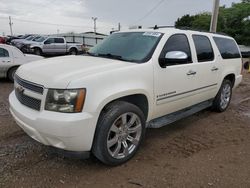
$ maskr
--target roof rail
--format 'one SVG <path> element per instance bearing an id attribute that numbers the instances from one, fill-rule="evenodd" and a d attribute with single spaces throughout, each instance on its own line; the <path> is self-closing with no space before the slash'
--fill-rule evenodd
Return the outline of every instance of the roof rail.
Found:
<path id="1" fill-rule="evenodd" d="M 156 25 L 153 27 L 149 27 L 149 29 L 153 29 L 156 30 L 162 28 L 175 28 L 175 26 L 160 26 Z"/>
<path id="2" fill-rule="evenodd" d="M 220 35 L 229 36 L 228 34 L 221 32 L 212 32 L 204 30 L 195 29 L 188 27 L 177 27 L 177 29 L 183 30 L 187 30 L 201 32 L 209 33 L 216 34 Z"/>

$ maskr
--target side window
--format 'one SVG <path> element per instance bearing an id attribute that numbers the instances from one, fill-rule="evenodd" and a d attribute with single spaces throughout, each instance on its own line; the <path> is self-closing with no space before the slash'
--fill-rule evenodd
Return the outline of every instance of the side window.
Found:
<path id="1" fill-rule="evenodd" d="M 199 62 L 205 62 L 214 60 L 214 54 L 212 46 L 208 37 L 200 35 L 193 35 L 193 38 L 196 50 L 198 61 Z"/>
<path id="2" fill-rule="evenodd" d="M 234 40 L 226 38 L 218 37 L 213 37 L 214 40 L 220 52 L 223 59 L 229 59 L 240 58 L 241 56 L 236 43 Z"/>
<path id="3" fill-rule="evenodd" d="M 55 42 L 55 39 L 54 38 L 50 38 L 48 39 L 43 43 L 46 44 L 50 44 Z"/>
<path id="4" fill-rule="evenodd" d="M 165 56 L 168 52 L 177 51 L 181 51 L 186 53 L 188 57 L 188 61 L 185 63 L 192 63 L 192 59 L 190 47 L 188 39 L 186 35 L 184 34 L 174 34 L 176 35 L 172 35 L 167 41 L 161 53 L 160 58 L 164 58 Z M 175 65 L 183 64 L 184 63 L 173 62 L 173 64 L 169 64 L 168 66 Z"/>
<path id="5" fill-rule="evenodd" d="M 55 43 L 64 43 L 64 39 L 62 38 L 55 38 Z"/>
<path id="6" fill-rule="evenodd" d="M 0 48 L 0 57 L 9 57 L 9 54 L 7 50 L 3 48 Z"/>

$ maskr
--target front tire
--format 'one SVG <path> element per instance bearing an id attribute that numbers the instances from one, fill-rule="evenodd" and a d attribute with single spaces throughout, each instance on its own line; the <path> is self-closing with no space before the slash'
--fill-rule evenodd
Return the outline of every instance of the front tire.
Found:
<path id="1" fill-rule="evenodd" d="M 34 54 L 40 56 L 42 55 L 42 53 L 41 49 L 37 48 L 34 49 Z"/>
<path id="2" fill-rule="evenodd" d="M 99 160 L 105 164 L 113 166 L 119 165 L 126 162 L 133 157 L 138 150 L 141 143 L 144 138 L 145 132 L 145 117 L 142 111 L 136 106 L 130 103 L 125 102 L 121 101 L 117 101 L 107 106 L 106 110 L 102 112 L 98 121 L 94 142 L 92 152 Z"/>
<path id="3" fill-rule="evenodd" d="M 228 80 L 223 80 L 223 82 L 219 91 L 215 98 L 214 102 L 212 107 L 214 111 L 220 112 L 224 112 L 228 107 L 230 103 L 232 96 L 232 82 Z"/>
<path id="4" fill-rule="evenodd" d="M 8 79 L 12 82 L 14 82 L 14 79 L 15 73 L 18 67 L 14 67 L 10 69 L 7 74 Z"/>

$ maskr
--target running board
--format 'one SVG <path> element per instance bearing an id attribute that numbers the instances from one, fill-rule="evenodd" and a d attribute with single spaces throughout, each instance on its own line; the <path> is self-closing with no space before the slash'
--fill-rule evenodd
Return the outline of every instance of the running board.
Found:
<path id="1" fill-rule="evenodd" d="M 168 125 L 181 119 L 185 118 L 189 116 L 205 109 L 212 106 L 212 100 L 209 100 L 187 108 L 167 115 L 153 120 L 147 123 L 147 128 L 159 128 Z"/>

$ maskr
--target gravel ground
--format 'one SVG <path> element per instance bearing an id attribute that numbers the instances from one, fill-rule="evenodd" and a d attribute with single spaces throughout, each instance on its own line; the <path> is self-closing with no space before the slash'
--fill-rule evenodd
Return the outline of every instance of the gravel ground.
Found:
<path id="1" fill-rule="evenodd" d="M 147 130 L 146 140 L 143 144 L 141 149 L 133 159 L 127 163 L 121 166 L 112 168 L 105 166 L 92 157 L 87 160 L 79 160 L 67 158 L 57 154 L 51 149 L 38 143 L 27 136 L 16 124 L 11 117 L 8 108 L 8 103 L 7 98 L 14 85 L 5 80 L 0 80 L 0 187 L 90 187 L 94 188 L 99 187 L 107 187 L 111 188 L 126 187 L 160 187 L 164 188 L 169 187 L 227 187 L 250 187 L 250 74 L 245 73 L 244 77 L 244 81 L 234 92 L 233 100 L 228 110 L 223 113 L 216 113 L 206 110 L 168 126 L 160 129 L 151 129 Z"/>

